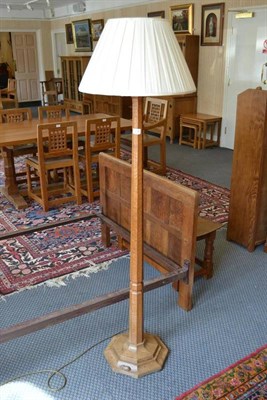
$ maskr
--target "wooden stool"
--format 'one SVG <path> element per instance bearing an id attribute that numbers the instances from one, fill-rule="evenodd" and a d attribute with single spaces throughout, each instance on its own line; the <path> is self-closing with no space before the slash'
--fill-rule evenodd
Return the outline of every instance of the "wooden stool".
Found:
<path id="1" fill-rule="evenodd" d="M 186 119 L 181 117 L 180 120 L 180 131 L 179 144 L 185 144 L 191 146 L 195 149 L 199 149 L 200 143 L 200 136 L 201 124 L 197 123 L 188 122 Z M 184 131 L 184 128 L 186 128 L 186 131 Z"/>
<path id="2" fill-rule="evenodd" d="M 222 119 L 221 117 L 205 114 L 199 113 L 193 114 L 182 114 L 180 117 L 180 141 L 182 133 L 181 130 L 181 125 L 186 124 L 195 125 L 199 126 L 199 130 L 198 147 L 200 149 L 204 149 L 208 147 L 216 146 L 220 146 L 221 123 Z M 207 133 L 209 133 L 209 137 L 207 137 Z M 184 142 L 179 142 L 181 145 Z M 216 131 L 216 138 L 215 136 Z"/>
<path id="3" fill-rule="evenodd" d="M 197 232 L 197 241 L 205 239 L 204 255 L 202 260 L 196 257 L 195 262 L 202 267 L 195 272 L 194 276 L 204 276 L 207 280 L 213 276 L 213 258 L 214 242 L 216 235 L 216 231 L 222 227 L 222 224 L 205 219 L 201 217 L 198 217 Z"/>

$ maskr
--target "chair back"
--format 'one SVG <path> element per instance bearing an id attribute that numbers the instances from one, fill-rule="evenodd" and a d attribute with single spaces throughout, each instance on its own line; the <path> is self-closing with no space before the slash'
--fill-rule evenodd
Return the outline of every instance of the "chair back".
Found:
<path id="1" fill-rule="evenodd" d="M 45 71 L 45 90 L 47 91 L 56 90 L 55 84 L 54 81 L 54 72 L 53 70 L 49 71 Z"/>
<path id="2" fill-rule="evenodd" d="M 51 123 L 43 124 L 39 124 L 37 128 L 37 136 L 38 156 L 40 164 L 48 159 L 70 156 L 74 158 L 78 158 L 78 146 L 77 121 L 67 121 L 65 122 Z"/>
<path id="3" fill-rule="evenodd" d="M 168 100 L 162 100 L 164 99 L 152 98 L 148 97 L 145 99 L 144 116 L 144 120 L 146 123 L 150 123 L 152 124 L 160 121 L 166 119 L 167 115 Z"/>
<path id="4" fill-rule="evenodd" d="M 63 105 L 56 105 L 52 106 L 42 106 L 38 107 L 38 119 L 42 122 L 45 118 L 49 121 L 61 121 L 64 117 L 68 119 L 70 115 L 70 111 L 68 107 Z"/>
<path id="5" fill-rule="evenodd" d="M 120 147 L 120 117 L 116 116 L 110 117 L 90 120 L 86 120 L 85 147 L 86 153 L 98 153 L 104 151 L 113 150 L 116 157 L 119 157 Z"/>
<path id="6" fill-rule="evenodd" d="M 0 123 L 19 123 L 24 121 L 25 120 L 32 120 L 32 113 L 30 108 L 16 108 L 12 109 L 1 109 L 0 112 Z"/>
<path id="7" fill-rule="evenodd" d="M 16 79 L 12 79 L 10 78 L 8 79 L 7 90 L 11 92 L 11 91 L 15 92 L 16 90 Z"/>

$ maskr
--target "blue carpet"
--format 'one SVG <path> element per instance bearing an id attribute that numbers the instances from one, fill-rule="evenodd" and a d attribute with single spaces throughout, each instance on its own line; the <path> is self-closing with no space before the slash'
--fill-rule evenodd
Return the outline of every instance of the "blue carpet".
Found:
<path id="1" fill-rule="evenodd" d="M 170 350 L 168 358 L 162 371 L 136 380 L 132 378 L 113 373 L 102 354 L 110 340 L 104 341 L 75 362 L 61 371 L 67 376 L 67 384 L 64 389 L 58 392 L 51 392 L 47 387 L 47 375 L 35 375 L 23 380 L 24 384 L 30 383 L 33 389 L 42 391 L 31 396 L 29 386 L 15 389 L 16 394 L 12 393 L 12 384 L 0 387 L 0 400 L 51 400 L 137 400 L 171 400 L 198 383 L 252 352 L 267 342 L 267 320 L 266 316 L 267 292 L 267 255 L 259 245 L 253 254 L 233 243 L 226 241 L 226 229 L 222 228 L 217 234 L 214 259 L 214 277 L 210 280 L 198 279 L 194 286 L 194 309 L 187 313 L 176 305 L 177 295 L 169 285 L 145 294 L 145 330 L 160 336 Z M 109 307 L 1 345 L 0 377 L 2 382 L 31 371 L 47 369 L 58 369 L 94 344 L 128 327 L 128 300 Z M 1 328 L 72 304 L 79 303 L 100 294 L 128 286 L 129 259 L 123 259 L 111 265 L 109 269 L 86 278 L 71 279 L 66 286 L 59 288 L 48 288 L 44 286 L 5 297 L 0 304 Z M 151 278 L 158 273 L 148 265 L 145 265 L 145 279 Z M 202 245 L 198 242 L 198 252 Z"/>

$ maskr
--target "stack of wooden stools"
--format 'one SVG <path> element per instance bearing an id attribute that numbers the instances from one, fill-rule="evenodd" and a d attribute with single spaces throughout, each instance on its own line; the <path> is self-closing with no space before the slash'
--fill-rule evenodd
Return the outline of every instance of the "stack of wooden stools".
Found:
<path id="1" fill-rule="evenodd" d="M 220 142 L 221 126 L 221 117 L 206 114 L 196 113 L 194 114 L 182 114 L 180 117 L 180 130 L 179 145 L 184 144 L 189 145 L 196 149 L 203 149 L 214 146 L 219 146 Z"/>

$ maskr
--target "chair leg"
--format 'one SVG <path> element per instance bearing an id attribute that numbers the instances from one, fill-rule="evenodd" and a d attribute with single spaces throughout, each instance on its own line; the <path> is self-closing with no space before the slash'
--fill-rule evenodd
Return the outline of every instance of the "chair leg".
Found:
<path id="1" fill-rule="evenodd" d="M 87 159 L 86 160 L 86 174 L 87 188 L 87 192 L 88 202 L 90 203 L 94 201 L 93 190 L 93 185 L 92 168 L 92 164 L 91 160 Z"/>
<path id="2" fill-rule="evenodd" d="M 162 171 L 162 175 L 166 175 L 166 140 L 163 140 L 161 144 L 160 145 L 160 160 Z"/>
<path id="3" fill-rule="evenodd" d="M 80 185 L 80 172 L 78 162 L 78 160 L 77 159 L 77 163 L 74 164 L 73 172 L 74 176 L 75 194 L 76 198 L 76 202 L 78 205 L 82 204 L 81 188 Z"/>
<path id="4" fill-rule="evenodd" d="M 44 211 L 48 211 L 49 208 L 48 203 L 48 194 L 47 185 L 46 174 L 44 171 L 40 171 L 40 185 L 41 197 L 41 201 L 43 208 Z M 50 171 L 47 171 L 47 175 L 49 172 Z"/>

